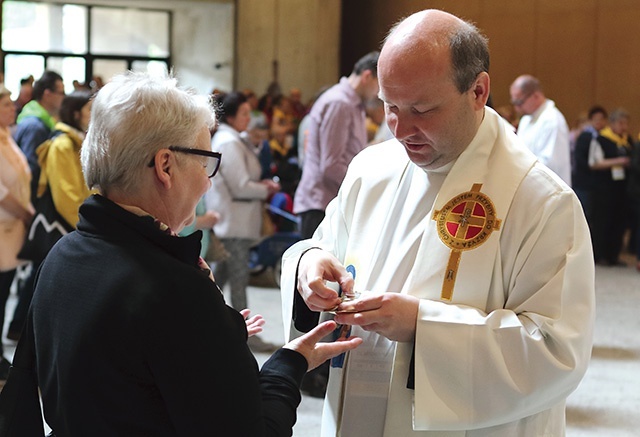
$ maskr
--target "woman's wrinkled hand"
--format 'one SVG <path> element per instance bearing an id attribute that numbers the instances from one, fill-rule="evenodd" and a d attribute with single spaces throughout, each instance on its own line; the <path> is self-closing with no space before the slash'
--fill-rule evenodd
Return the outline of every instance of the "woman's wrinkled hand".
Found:
<path id="1" fill-rule="evenodd" d="M 363 341 L 360 337 L 340 338 L 333 342 L 321 342 L 319 341 L 336 329 L 338 324 L 331 320 L 321 323 L 309 332 L 295 339 L 283 346 L 283 348 L 293 350 L 304 356 L 308 364 L 308 371 L 314 369 L 327 360 L 332 358 L 346 351 L 354 349 L 360 345 Z"/>

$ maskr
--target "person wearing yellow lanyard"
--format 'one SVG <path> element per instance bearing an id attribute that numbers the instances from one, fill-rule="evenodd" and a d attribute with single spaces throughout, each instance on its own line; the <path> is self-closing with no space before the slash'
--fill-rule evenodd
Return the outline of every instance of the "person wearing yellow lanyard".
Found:
<path id="1" fill-rule="evenodd" d="M 634 217 L 635 221 L 635 238 L 636 268 L 640 273 L 640 137 L 639 141 L 634 144 L 631 155 L 631 159 L 629 171 L 629 179 L 628 190 L 630 203 L 635 213 Z M 632 238 L 634 233 L 632 231 Z"/>
<path id="2" fill-rule="evenodd" d="M 627 192 L 629 156 L 631 151 L 631 142 L 628 135 L 629 113 L 625 110 L 620 108 L 611 112 L 609 119 L 609 125 L 600 131 L 598 137 L 592 140 L 589 150 L 589 166 L 594 172 L 595 186 L 593 191 L 592 214 L 593 212 L 592 230 L 595 262 L 610 266 L 625 265 L 619 259 L 622 246 L 624 232 L 628 224 L 627 219 L 630 214 Z"/>

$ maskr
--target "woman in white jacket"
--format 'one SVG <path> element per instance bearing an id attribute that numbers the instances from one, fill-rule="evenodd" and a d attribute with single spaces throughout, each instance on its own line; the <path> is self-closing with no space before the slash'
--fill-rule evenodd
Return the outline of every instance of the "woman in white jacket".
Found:
<path id="1" fill-rule="evenodd" d="M 231 256 L 226 260 L 215 264 L 213 272 L 217 282 L 221 288 L 229 281 L 231 292 L 231 306 L 238 310 L 247 308 L 246 288 L 248 284 L 249 272 L 248 266 L 250 249 L 260 237 L 263 201 L 280 189 L 279 184 L 269 179 L 260 180 L 261 166 L 252 145 L 244 142 L 240 135 L 249 125 L 251 107 L 241 93 L 233 92 L 226 94 L 216 95 L 220 123 L 212 139 L 212 150 L 222 153 L 225 158 L 216 178 L 212 179 L 212 185 L 205 198 L 207 209 L 219 212 L 220 219 L 213 229 Z"/>

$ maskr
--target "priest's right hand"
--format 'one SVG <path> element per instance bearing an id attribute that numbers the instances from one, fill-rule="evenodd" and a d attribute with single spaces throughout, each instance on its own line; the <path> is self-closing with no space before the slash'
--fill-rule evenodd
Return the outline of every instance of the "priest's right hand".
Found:
<path id="1" fill-rule="evenodd" d="M 338 259 L 330 253 L 318 248 L 313 248 L 305 253 L 301 258 L 298 267 L 297 288 L 309 309 L 313 311 L 322 311 L 332 309 L 342 302 L 337 292 L 326 284 L 326 281 L 330 281 L 337 282 L 345 293 L 351 293 L 353 289 L 353 278 Z"/>

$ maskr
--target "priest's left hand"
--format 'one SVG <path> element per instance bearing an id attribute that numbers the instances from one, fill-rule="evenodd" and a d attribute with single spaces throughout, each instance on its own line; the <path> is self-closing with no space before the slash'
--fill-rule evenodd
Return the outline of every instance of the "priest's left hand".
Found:
<path id="1" fill-rule="evenodd" d="M 420 299 L 409 295 L 389 292 L 391 293 L 373 294 L 365 293 L 357 300 L 344 303 L 337 309 L 350 312 L 338 312 L 334 319 L 338 324 L 356 325 L 367 331 L 373 331 L 391 340 L 402 342 L 410 342 L 414 340 Z"/>

